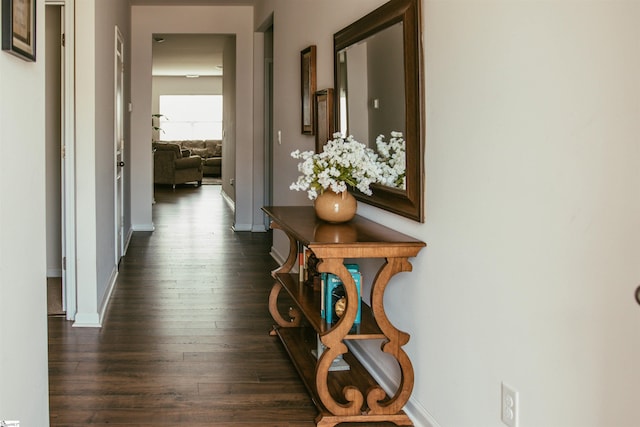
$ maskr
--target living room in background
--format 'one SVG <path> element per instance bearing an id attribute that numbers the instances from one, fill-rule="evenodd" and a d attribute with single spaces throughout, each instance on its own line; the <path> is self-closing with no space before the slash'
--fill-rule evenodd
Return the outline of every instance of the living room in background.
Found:
<path id="1" fill-rule="evenodd" d="M 161 130 L 160 140 L 221 140 L 223 127 L 223 95 L 159 95 L 159 113 L 161 114 L 159 124 Z"/>

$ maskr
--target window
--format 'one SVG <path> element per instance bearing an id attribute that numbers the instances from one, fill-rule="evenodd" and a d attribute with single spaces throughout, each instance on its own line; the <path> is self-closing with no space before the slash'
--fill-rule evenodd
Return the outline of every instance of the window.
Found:
<path id="1" fill-rule="evenodd" d="M 159 100 L 159 113 L 163 116 L 160 117 L 161 139 L 166 140 L 191 140 L 222 139 L 223 107 L 223 95 L 160 95 Z"/>

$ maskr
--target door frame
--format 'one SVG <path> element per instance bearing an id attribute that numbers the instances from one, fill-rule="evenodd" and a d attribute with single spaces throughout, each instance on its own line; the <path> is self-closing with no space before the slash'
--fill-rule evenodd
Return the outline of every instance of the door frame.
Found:
<path id="1" fill-rule="evenodd" d="M 75 50 L 75 0 L 45 0 L 45 5 L 57 6 L 61 7 L 63 23 L 64 43 L 62 47 L 62 116 L 62 168 L 61 185 L 62 195 L 61 199 L 62 219 L 62 260 L 63 308 L 66 312 L 66 320 L 74 320 L 77 309 L 76 295 L 77 291 L 76 250 L 76 232 L 75 228 L 76 218 L 75 167 L 75 60 L 74 54 Z"/>
<path id="2" fill-rule="evenodd" d="M 119 267 L 120 260 L 124 253 L 125 246 L 124 231 L 124 175 L 123 168 L 125 164 L 125 141 L 124 137 L 125 101 L 124 73 L 125 61 L 125 50 L 124 38 L 117 25 L 115 26 L 114 55 L 114 104 L 115 108 L 114 121 L 114 211 L 115 222 L 114 226 L 115 250 L 115 264 Z"/>

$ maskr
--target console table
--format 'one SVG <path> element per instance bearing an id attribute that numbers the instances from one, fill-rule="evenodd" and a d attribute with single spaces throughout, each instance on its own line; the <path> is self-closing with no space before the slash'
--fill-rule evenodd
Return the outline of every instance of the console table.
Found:
<path id="1" fill-rule="evenodd" d="M 414 382 L 414 373 L 410 359 L 402 348 L 409 340 L 409 334 L 395 328 L 385 313 L 383 298 L 385 289 L 395 273 L 411 271 L 412 267 L 407 258 L 417 256 L 425 243 L 359 216 L 344 224 L 332 224 L 318 220 L 311 206 L 288 206 L 284 207 L 264 207 L 263 211 L 272 219 L 271 228 L 281 230 L 289 237 L 290 245 L 287 260 L 271 274 L 275 280 L 269 298 L 269 310 L 276 324 L 272 333 L 280 338 L 320 413 L 315 421 L 318 427 L 332 427 L 342 422 L 375 422 L 388 421 L 400 425 L 413 425 L 402 409 L 410 397 Z M 334 325 L 326 324 L 320 313 L 320 292 L 300 282 L 298 274 L 290 273 L 298 260 L 298 244 L 308 247 L 319 260 L 317 272 L 329 272 L 338 276 L 344 284 L 347 306 L 340 320 Z M 397 360 L 401 374 L 401 381 L 394 395 L 388 396 L 356 358 L 349 352 L 344 340 L 383 340 L 381 349 Z M 354 280 L 344 265 L 344 259 L 375 258 L 384 260 L 371 285 L 370 306 L 361 302 L 361 323 L 354 325 L 358 306 L 348 302 L 357 301 L 358 293 Z M 278 306 L 278 298 L 284 288 L 296 304 L 283 317 Z M 333 360 L 341 354 L 350 367 L 348 371 L 329 371 Z M 311 351 L 316 348 L 318 336 L 326 348 L 318 360 Z"/>

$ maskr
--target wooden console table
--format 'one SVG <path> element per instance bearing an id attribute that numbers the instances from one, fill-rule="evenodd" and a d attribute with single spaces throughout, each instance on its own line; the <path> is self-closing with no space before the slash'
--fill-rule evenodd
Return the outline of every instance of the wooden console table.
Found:
<path id="1" fill-rule="evenodd" d="M 321 427 L 331 427 L 342 422 L 375 422 L 388 421 L 400 425 L 413 425 L 402 409 L 410 397 L 414 382 L 414 373 L 410 359 L 402 348 L 409 340 L 410 335 L 395 328 L 386 316 L 383 300 L 384 292 L 392 276 L 399 272 L 411 271 L 412 267 L 407 258 L 417 256 L 425 243 L 358 216 L 346 224 L 331 224 L 318 220 L 311 206 L 289 206 L 285 207 L 264 207 L 263 211 L 272 219 L 271 228 L 283 230 L 290 240 L 289 254 L 282 266 L 272 272 L 275 281 L 269 297 L 269 310 L 276 323 L 274 330 L 281 340 L 319 411 L 316 424 Z M 320 293 L 300 282 L 297 274 L 290 274 L 297 262 L 299 243 L 307 247 L 320 259 L 318 272 L 330 272 L 338 276 L 344 284 L 347 300 L 346 311 L 335 325 L 326 324 L 320 313 Z M 349 351 L 343 340 L 362 340 L 383 339 L 381 349 L 395 358 L 400 366 L 401 380 L 398 388 L 393 396 L 388 396 L 356 358 Z M 357 300 L 358 294 L 354 280 L 344 265 L 344 259 L 373 258 L 385 259 L 372 283 L 370 299 L 371 306 L 361 302 L 361 324 L 353 326 L 358 306 L 348 302 Z M 284 288 L 296 304 L 284 317 L 278 308 L 278 297 Z M 329 370 L 333 360 L 342 353 L 351 370 L 338 372 Z M 310 353 L 317 345 L 317 335 L 327 348 L 318 360 Z"/>

